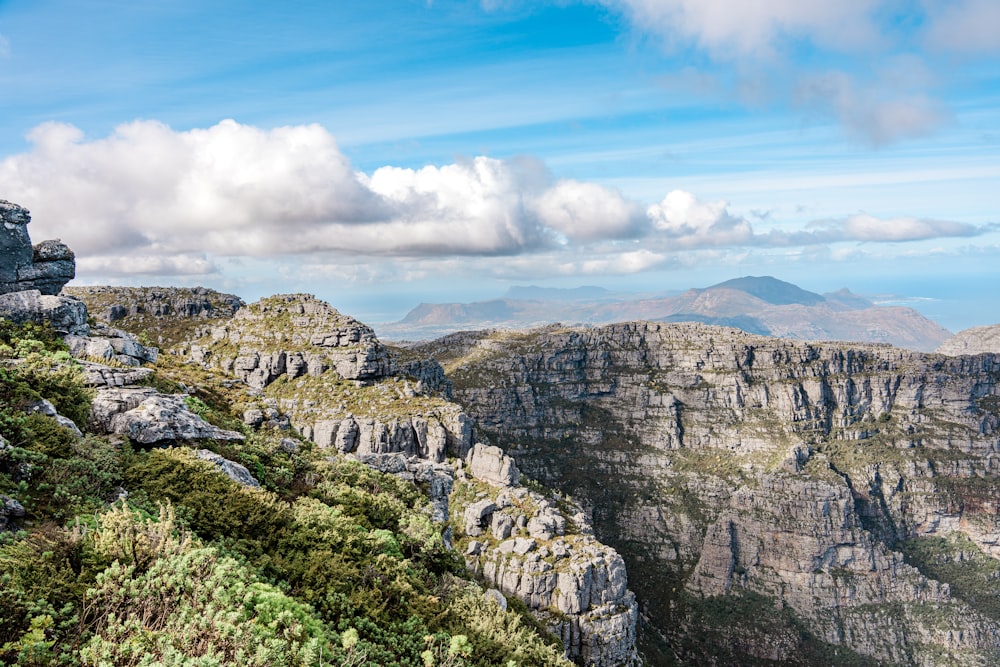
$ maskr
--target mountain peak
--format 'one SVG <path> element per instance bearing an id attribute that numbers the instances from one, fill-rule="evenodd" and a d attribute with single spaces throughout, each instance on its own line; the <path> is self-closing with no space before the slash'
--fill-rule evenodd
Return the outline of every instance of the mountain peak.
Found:
<path id="1" fill-rule="evenodd" d="M 705 289 L 728 289 L 741 291 L 775 305 L 784 305 L 797 304 L 809 306 L 821 303 L 825 300 L 821 295 L 804 290 L 793 284 L 775 278 L 771 276 L 747 276 L 739 278 L 731 279 Z"/>

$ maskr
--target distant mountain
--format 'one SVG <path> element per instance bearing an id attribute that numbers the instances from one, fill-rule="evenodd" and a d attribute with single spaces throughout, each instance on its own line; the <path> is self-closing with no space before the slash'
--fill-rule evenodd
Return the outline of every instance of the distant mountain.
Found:
<path id="1" fill-rule="evenodd" d="M 506 300 L 493 300 L 484 302 L 436 304 L 422 303 L 408 313 L 400 323 L 419 326 L 438 325 L 443 323 L 462 324 L 486 321 L 507 321 L 517 317 L 517 310 L 512 303 Z"/>
<path id="2" fill-rule="evenodd" d="M 810 306 L 824 302 L 824 297 L 818 294 L 804 290 L 793 284 L 768 276 L 759 277 L 749 276 L 740 278 L 732 279 L 707 288 L 708 290 L 719 289 L 728 289 L 744 292 L 771 304 L 778 305 L 787 305 L 796 304 Z"/>
<path id="3" fill-rule="evenodd" d="M 770 276 L 744 276 L 703 288 L 690 289 L 679 294 L 641 295 L 619 293 L 592 287 L 567 290 L 536 287 L 512 287 L 504 299 L 471 303 L 421 304 L 399 322 L 379 326 L 380 335 L 387 338 L 415 340 L 432 338 L 459 330 L 502 327 L 521 328 L 559 322 L 566 324 L 601 324 L 637 320 L 672 322 L 692 322 L 735 327 L 751 333 L 803 340 L 835 340 L 889 344 L 922 351 L 934 350 L 951 336 L 950 332 L 911 308 L 879 306 L 845 288 L 829 294 L 818 294 Z"/>
<path id="4" fill-rule="evenodd" d="M 985 353 L 993 353 L 1000 354 L 1000 324 L 995 325 L 975 327 L 961 331 L 950 338 L 937 348 L 936 352 L 950 356 L 969 355 Z"/>

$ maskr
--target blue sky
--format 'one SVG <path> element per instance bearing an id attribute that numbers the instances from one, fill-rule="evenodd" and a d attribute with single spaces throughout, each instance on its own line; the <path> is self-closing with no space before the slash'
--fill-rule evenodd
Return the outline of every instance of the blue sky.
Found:
<path id="1" fill-rule="evenodd" d="M 80 283 L 208 285 L 252 299 L 277 292 L 306 290 L 369 322 L 396 320 L 419 301 L 483 300 L 519 283 L 655 291 L 707 285 L 740 275 L 774 275 L 812 290 L 901 295 L 952 330 L 1000 321 L 1000 298 L 996 294 L 1000 242 L 1000 4 L 992 0 L 763 0 L 751 4 L 716 0 L 408 1 L 251 3 L 174 0 L 170 2 L 0 0 L 0 196 L 31 209 L 33 239 L 60 237 L 77 251 Z"/>

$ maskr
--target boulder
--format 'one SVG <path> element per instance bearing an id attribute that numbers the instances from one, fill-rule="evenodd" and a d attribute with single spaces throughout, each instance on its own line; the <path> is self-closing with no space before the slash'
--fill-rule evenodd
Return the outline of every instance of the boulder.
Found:
<path id="1" fill-rule="evenodd" d="M 470 474 L 474 477 L 493 485 L 503 487 L 514 486 L 519 483 L 520 475 L 515 461 L 498 447 L 485 445 L 480 443 L 473 446 L 466 458 Z"/>
<path id="2" fill-rule="evenodd" d="M 37 290 L 46 295 L 56 295 L 75 275 L 75 256 L 68 247 L 57 240 L 44 241 L 33 248 L 26 228 L 30 221 L 29 210 L 5 200 L 0 200 L 0 294 L 4 294 L 29 290 Z"/>
<path id="3" fill-rule="evenodd" d="M 0 286 L 0 318 L 7 319 L 17 324 L 32 322 L 40 325 L 49 323 L 58 333 L 85 336 L 91 332 L 87 322 L 87 311 L 84 303 L 70 297 L 47 295 L 36 289 L 30 289 L 4 292 Z"/>
<path id="4" fill-rule="evenodd" d="M 247 468 L 240 464 L 234 462 L 206 449 L 199 449 L 196 453 L 197 458 L 211 462 L 222 472 L 228 476 L 232 480 L 245 487 L 256 488 L 260 488 L 260 484 L 251 474 Z"/>
<path id="5" fill-rule="evenodd" d="M 239 433 L 222 429 L 209 423 L 187 408 L 184 395 L 164 395 L 147 388 L 101 389 L 95 399 L 94 425 L 109 433 L 125 436 L 138 444 L 148 446 L 164 445 L 179 441 L 204 440 L 243 440 L 244 436 Z M 138 400 L 134 407 L 128 407 Z"/>

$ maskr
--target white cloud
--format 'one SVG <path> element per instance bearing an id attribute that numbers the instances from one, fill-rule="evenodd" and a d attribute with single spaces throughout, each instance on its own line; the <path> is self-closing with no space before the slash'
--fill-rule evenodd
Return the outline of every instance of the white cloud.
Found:
<path id="1" fill-rule="evenodd" d="M 158 256 L 125 254 L 127 255 L 109 257 L 105 256 L 77 258 L 77 268 L 80 273 L 97 274 L 108 276 L 194 276 L 198 275 L 205 276 L 219 273 L 219 269 L 212 260 L 204 256 Z"/>
<path id="2" fill-rule="evenodd" d="M 727 201 L 700 201 L 693 193 L 675 190 L 645 210 L 613 189 L 594 183 L 553 179 L 542 163 L 532 159 L 500 160 L 482 156 L 452 164 L 414 169 L 386 166 L 367 174 L 355 171 L 328 131 L 316 124 L 263 130 L 227 120 L 209 128 L 179 132 L 154 121 L 125 124 L 108 137 L 89 141 L 73 126 L 55 123 L 42 124 L 30 133 L 31 151 L 0 160 L 1 196 L 31 209 L 33 239 L 62 238 L 77 254 L 80 276 L 202 276 L 252 272 L 235 266 L 242 257 L 293 268 L 296 275 L 329 280 L 378 280 L 385 275 L 413 281 L 450 261 L 475 264 L 498 276 L 522 270 L 551 275 L 600 275 L 638 273 L 676 262 L 683 251 L 706 253 L 714 248 L 793 247 L 860 241 L 885 243 L 981 234 L 995 227 L 917 218 L 880 219 L 861 214 L 840 220 L 823 220 L 797 231 L 756 233 L 747 219 L 730 212 Z M 383 259 L 405 259 L 387 273 Z"/>
<path id="3" fill-rule="evenodd" d="M 846 241 L 871 242 L 889 242 L 893 243 L 951 237 L 969 237 L 978 235 L 991 230 L 991 226 L 981 227 L 952 221 L 899 217 L 882 219 L 868 214 L 861 213 L 836 221 L 816 221 L 809 226 L 820 230 L 816 235 L 817 240 L 823 242 Z"/>
<path id="4" fill-rule="evenodd" d="M 596 184 L 569 180 L 561 180 L 538 197 L 530 204 L 542 224 L 561 233 L 570 239 L 584 241 L 606 238 L 625 238 L 634 237 L 645 231 L 646 223 L 638 206 L 627 200 L 618 192 Z"/>
<path id="5" fill-rule="evenodd" d="M 227 120 L 209 128 L 178 132 L 156 121 L 138 121 L 118 127 L 110 137 L 88 141 L 76 127 L 59 123 L 40 124 L 28 136 L 33 150 L 0 161 L 0 178 L 6 197 L 30 208 L 33 214 L 32 234 L 38 238 L 61 237 L 81 256 L 106 256 L 111 252 L 163 257 L 208 253 L 215 256 L 269 256 L 339 252 L 373 256 L 470 255 L 512 254 L 551 245 L 561 238 L 576 244 L 639 234 L 645 224 L 635 205 L 613 190 L 598 185 L 567 180 L 555 183 L 540 162 L 528 159 L 504 160 L 482 157 L 454 164 L 411 169 L 386 166 L 369 175 L 355 171 L 328 131 L 317 124 L 264 130 Z"/>
<path id="6" fill-rule="evenodd" d="M 745 244 L 753 240 L 753 232 L 751 225 L 745 220 L 728 213 L 728 203 L 724 201 L 710 202 L 701 202 L 691 193 L 680 190 L 673 190 L 662 201 L 649 207 L 647 213 L 654 229 L 668 239 L 672 247 L 679 248 L 726 246 Z"/>
<path id="7" fill-rule="evenodd" d="M 863 85 L 854 77 L 838 71 L 806 76 L 798 82 L 794 97 L 799 105 L 834 115 L 853 138 L 875 146 L 880 146 L 900 140 L 929 134 L 949 118 L 950 114 L 942 103 L 918 91 L 919 84 L 925 82 L 928 76 L 921 64 L 914 59 L 908 58 L 894 62 L 872 82 Z"/>
<path id="8" fill-rule="evenodd" d="M 0 59 L 4 59 L 9 57 L 11 53 L 10 46 L 10 42 L 4 35 L 0 34 Z"/>

